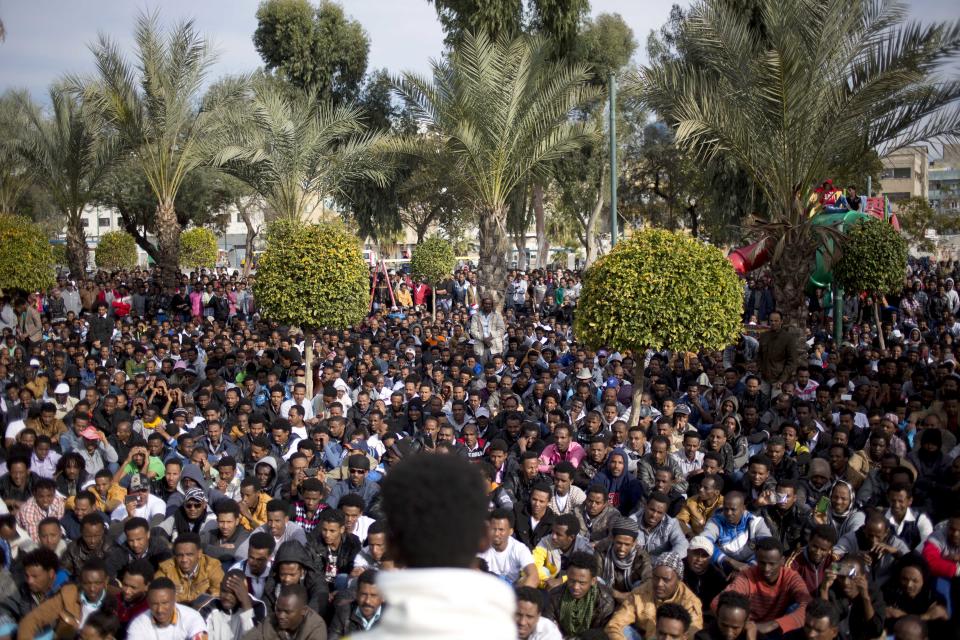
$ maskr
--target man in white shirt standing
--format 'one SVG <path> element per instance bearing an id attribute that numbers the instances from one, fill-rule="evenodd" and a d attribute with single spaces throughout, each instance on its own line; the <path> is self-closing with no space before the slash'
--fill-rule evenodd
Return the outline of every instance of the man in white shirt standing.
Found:
<path id="1" fill-rule="evenodd" d="M 491 547 L 478 556 L 486 562 L 489 571 L 512 585 L 535 587 L 539 585 L 539 577 L 531 551 L 522 543 L 513 537 L 513 513 L 509 510 L 501 508 L 493 510 L 488 519 L 488 528 Z"/>
<path id="2" fill-rule="evenodd" d="M 150 609 L 142 613 L 131 621 L 127 634 L 131 638 L 150 638 L 156 640 L 207 640 L 207 627 L 201 615 L 193 609 L 176 603 L 176 585 L 168 578 L 156 578 L 150 585 L 147 596 Z"/>

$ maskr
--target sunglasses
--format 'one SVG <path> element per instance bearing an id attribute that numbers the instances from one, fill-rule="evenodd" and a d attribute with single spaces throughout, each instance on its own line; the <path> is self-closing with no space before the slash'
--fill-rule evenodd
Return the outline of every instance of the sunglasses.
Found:
<path id="1" fill-rule="evenodd" d="M 362 469 L 352 469 L 354 468 L 348 470 L 351 475 L 361 475 L 366 473 L 366 470 Z"/>

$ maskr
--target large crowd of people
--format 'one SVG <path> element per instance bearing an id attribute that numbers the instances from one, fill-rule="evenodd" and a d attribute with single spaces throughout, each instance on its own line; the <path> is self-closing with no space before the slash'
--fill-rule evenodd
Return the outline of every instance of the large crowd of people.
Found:
<path id="1" fill-rule="evenodd" d="M 957 264 L 911 261 L 902 294 L 885 298 L 877 327 L 870 301 L 851 297 L 844 303 L 845 340 L 835 345 L 824 310 L 813 297 L 807 334 L 786 327 L 766 277 L 744 282 L 744 336 L 724 351 L 631 353 L 580 344 L 572 328 L 581 286 L 580 273 L 563 270 L 513 271 L 500 292 L 482 292 L 468 265 L 434 288 L 395 272 L 371 281 L 371 312 L 359 327 L 308 334 L 261 318 L 250 278 L 222 269 L 186 275 L 172 288 L 149 270 L 60 277 L 54 289 L 0 300 L 0 418 L 3 428 L 0 501 L 0 638 L 323 640 L 349 637 L 556 640 L 563 638 L 746 640 L 785 638 L 861 640 L 957 637 L 960 600 L 960 371 L 960 299 L 954 285 Z M 306 366 L 305 340 L 312 340 L 313 366 Z"/>

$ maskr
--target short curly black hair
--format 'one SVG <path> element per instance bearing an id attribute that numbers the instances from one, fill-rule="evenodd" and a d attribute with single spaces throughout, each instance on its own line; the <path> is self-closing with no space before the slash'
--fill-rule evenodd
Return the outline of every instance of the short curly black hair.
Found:
<path id="1" fill-rule="evenodd" d="M 382 484 L 381 492 L 387 524 L 389 546 L 399 564 L 413 568 L 448 567 L 468 568 L 472 565 L 484 531 L 488 504 L 487 483 L 478 469 L 461 457 L 419 453 L 403 460 L 390 470 Z"/>
<path id="2" fill-rule="evenodd" d="M 656 608 L 656 613 L 657 619 L 670 619 L 680 621 L 683 625 L 685 631 L 689 630 L 692 620 L 690 613 L 682 605 L 675 603 L 665 603 Z"/>

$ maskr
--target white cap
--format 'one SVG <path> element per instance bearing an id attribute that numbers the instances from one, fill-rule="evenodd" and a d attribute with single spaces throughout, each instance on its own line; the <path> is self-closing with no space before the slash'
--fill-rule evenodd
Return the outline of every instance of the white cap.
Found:
<path id="1" fill-rule="evenodd" d="M 699 549 L 704 551 L 712 557 L 714 550 L 714 545 L 711 540 L 702 535 L 700 536 L 696 536 L 690 540 L 688 549 Z"/>
<path id="2" fill-rule="evenodd" d="M 29 365 L 29 366 L 34 367 L 40 367 L 41 365 L 39 360 L 35 358 L 34 358 L 30 360 Z"/>
<path id="3" fill-rule="evenodd" d="M 68 384 L 64 383 L 59 383 L 54 390 L 54 394 L 56 395 L 69 394 L 70 389 Z"/>

